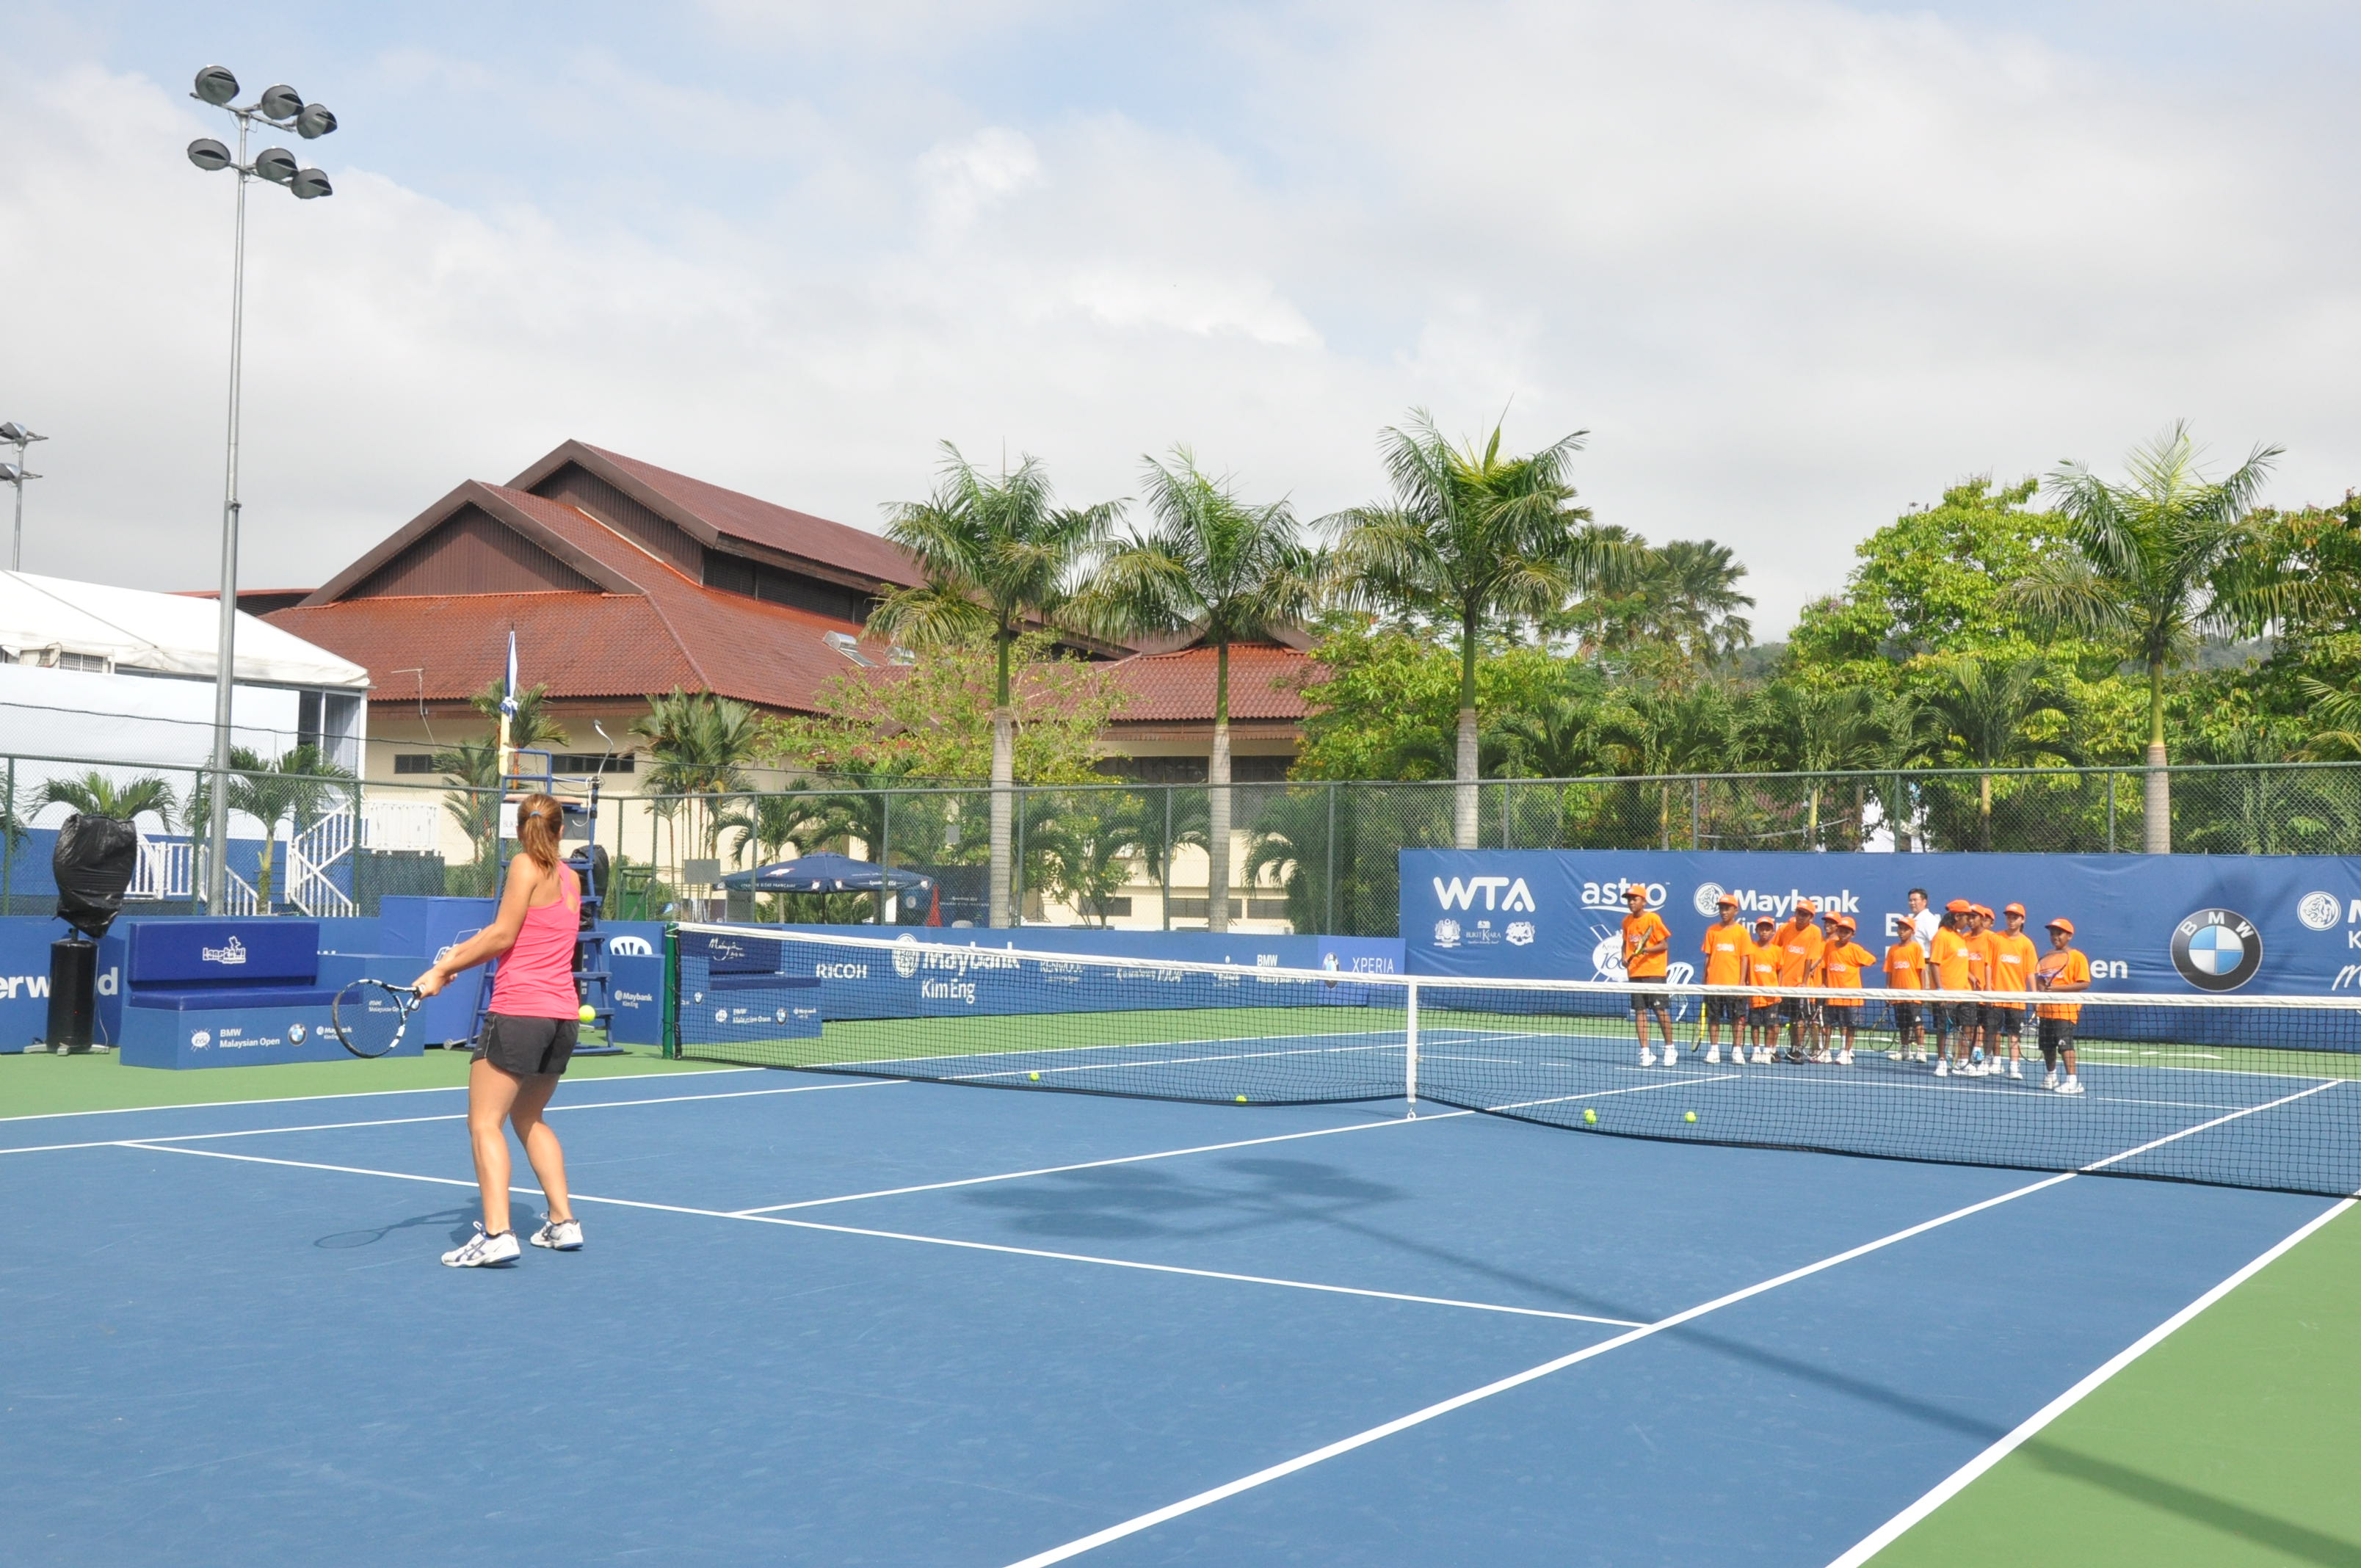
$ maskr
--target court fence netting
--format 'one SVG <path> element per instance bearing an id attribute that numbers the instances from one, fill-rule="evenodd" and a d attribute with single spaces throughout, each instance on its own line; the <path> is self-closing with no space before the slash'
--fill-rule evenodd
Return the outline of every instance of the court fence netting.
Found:
<path id="1" fill-rule="evenodd" d="M 1620 1136 L 2186 1181 L 2340 1196 L 2361 1190 L 2361 998 L 1908 992 L 1468 979 L 1247 966 L 685 923 L 667 931 L 665 1048 L 679 1057 L 838 1074 L 1221 1103 L 1403 1102 L 1410 1113 L 1440 1106 Z M 1643 1055 L 1634 1012 L 1648 1024 Z"/>

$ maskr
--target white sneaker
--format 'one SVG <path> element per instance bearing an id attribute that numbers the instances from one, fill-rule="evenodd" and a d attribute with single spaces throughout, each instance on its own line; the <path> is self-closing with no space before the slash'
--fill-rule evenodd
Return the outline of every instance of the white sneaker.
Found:
<path id="1" fill-rule="evenodd" d="M 2057 1093 L 2070 1095 L 2079 1095 L 2085 1091 L 2077 1079 L 2070 1079 L 2058 1086 Z"/>
<path id="2" fill-rule="evenodd" d="M 1675 1065 L 1677 1051 L 1676 1047 L 1668 1043 L 1664 1049 L 1663 1058 L 1663 1066 L 1669 1067 Z"/>
<path id="3" fill-rule="evenodd" d="M 2054 1069 L 2045 1074 L 2042 1086 L 2046 1090 L 2056 1090 L 2059 1081 Z"/>
<path id="4" fill-rule="evenodd" d="M 583 1245 L 581 1228 L 577 1218 L 557 1223 L 544 1214 L 544 1223 L 530 1238 L 533 1245 L 555 1250 L 579 1250 Z"/>
<path id="5" fill-rule="evenodd" d="M 1830 1059 L 1828 1053 L 1825 1048 L 1815 1048 L 1810 1055 L 1809 1060 L 1815 1064 L 1828 1064 Z"/>
<path id="6" fill-rule="evenodd" d="M 1770 1047 L 1758 1046 L 1755 1050 L 1754 1059 L 1755 1065 L 1769 1065 L 1773 1058 Z"/>
<path id="7" fill-rule="evenodd" d="M 1720 1059 L 1719 1043 L 1708 1044 L 1704 1058 L 1706 1065 L 1719 1065 Z"/>
<path id="8" fill-rule="evenodd" d="M 2008 1065 L 2007 1075 L 2010 1079 L 2021 1080 L 2023 1076 L 2021 1065 L 2018 1061 L 2012 1059 Z"/>
<path id="9" fill-rule="evenodd" d="M 460 1246 L 442 1255 L 442 1262 L 446 1266 L 469 1267 L 504 1265 L 514 1262 L 522 1254 L 512 1230 L 495 1235 L 488 1234 L 478 1221 L 474 1235 Z"/>
<path id="10" fill-rule="evenodd" d="M 1949 1073 L 1949 1059 L 1942 1058 L 1938 1058 L 1936 1062 L 1934 1076 L 1939 1078 L 1948 1077 Z"/>
<path id="11" fill-rule="evenodd" d="M 1853 1065 L 1853 1053 L 1849 1047 L 1839 1051 L 1837 1059 L 1839 1065 L 1850 1066 Z"/>
<path id="12" fill-rule="evenodd" d="M 1653 1067 L 1654 1063 L 1654 1058 L 1651 1049 L 1643 1046 L 1640 1054 L 1640 1065 L 1643 1067 Z"/>

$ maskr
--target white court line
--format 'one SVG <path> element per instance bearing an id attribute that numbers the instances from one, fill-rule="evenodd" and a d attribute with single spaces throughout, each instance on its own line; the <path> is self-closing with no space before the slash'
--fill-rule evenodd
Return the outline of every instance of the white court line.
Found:
<path id="1" fill-rule="evenodd" d="M 1008 1069 L 949 1076 L 944 1081 L 957 1082 L 993 1078 L 1010 1078 L 1029 1071 L 1038 1076 L 1244 1060 L 1255 1060 L 1306 1055 L 1348 1054 L 1375 1051 L 1405 1051 L 1407 1047 L 1396 1042 L 1364 1046 L 1305 1047 L 1282 1050 L 1230 1053 L 1223 1055 L 1148 1060 L 1128 1060 L 1037 1069 Z M 1029 1053 L 994 1053 L 1001 1055 L 1025 1055 Z"/>
<path id="2" fill-rule="evenodd" d="M 0 1148 L 0 1155 L 120 1146 L 129 1142 L 157 1144 L 465 1120 L 465 1112 L 416 1116 L 289 1126 L 277 1126 L 181 1135 L 149 1135 L 135 1140 L 113 1139 Z M 767 1090 L 660 1097 L 610 1102 L 598 1101 L 548 1106 L 545 1113 L 820 1091 L 830 1090 L 878 1087 L 908 1082 L 905 1080 L 877 1079 Z"/>
<path id="3" fill-rule="evenodd" d="M 828 1223 L 577 1193 L 571 1194 L 576 1201 L 984 1252 L 1347 1296 L 1627 1328 L 1636 1326 L 1627 1320 L 1312 1282 Z M 122 1140 L 109 1146 L 472 1189 L 478 1185 L 474 1180 L 191 1148 L 173 1144 Z M 511 1190 L 542 1196 L 538 1189 L 513 1184 Z"/>
<path id="4" fill-rule="evenodd" d="M 922 1184 L 731 1211 L 733 1217 L 749 1217 L 847 1202 L 1007 1181 L 1082 1170 L 1131 1164 L 1386 1127 L 1398 1127 L 1476 1114 L 1474 1111 L 1457 1110 L 1415 1119 L 1389 1119 L 1144 1154 Z"/>
<path id="5" fill-rule="evenodd" d="M 1399 1036 L 1403 1031 L 1374 1027 L 1355 1030 L 1276 1035 L 1252 1035 L 1127 1043 L 1115 1041 L 1060 1047 L 1012 1048 L 860 1059 L 824 1064 L 829 1068 L 880 1067 L 906 1062 L 955 1061 L 1016 1056 L 1030 1057 L 1057 1055 L 1093 1050 L 1148 1050 L 1281 1040 L 1344 1039 L 1390 1034 Z M 1398 1049 L 1401 1043 L 1398 1038 L 1391 1043 Z M 851 1024 L 869 1020 L 846 1020 Z M 1370 1048 L 1385 1048 L 1382 1043 Z"/>
<path id="6" fill-rule="evenodd" d="M 1016 1563 L 1009 1568 L 1045 1568 L 1307 1468 L 1664 1331 L 1959 1220 L 2075 1179 L 2242 1116 L 2297 1100 L 2334 1085 L 2326 1084 L 2172 1134 L 2084 1167 L 2047 1178 L 1729 1294 L 1359 1432 L 1325 1446 Z"/>
<path id="7" fill-rule="evenodd" d="M 1860 1568 L 1890 1544 L 2104 1383 L 2268 1265 L 2356 1204 L 2348 1197 L 2336 1202 L 2225 1278 L 2078 1382 L 1830 1563 L 1828 1568 Z"/>
<path id="8" fill-rule="evenodd" d="M 464 1092 L 467 1086 L 463 1082 L 406 1089 L 346 1091 L 334 1093 L 147 1106 L 126 1106 L 91 1110 L 0 1116 L 0 1124 L 16 1122 L 185 1110 L 201 1110 L 274 1104 L 290 1104 L 325 1100 L 431 1093 Z M 617 1074 L 577 1080 L 585 1082 L 615 1082 L 772 1070 L 762 1067 L 687 1068 L 665 1072 Z"/>
<path id="9" fill-rule="evenodd" d="M 1588 1091 L 1540 1100 L 1484 1107 L 1488 1113 L 1500 1113 L 1545 1105 L 1569 1102 L 1667 1089 L 1685 1088 L 1742 1078 L 1742 1074 L 1723 1074 L 1710 1077 L 1686 1078 L 1620 1089 Z"/>

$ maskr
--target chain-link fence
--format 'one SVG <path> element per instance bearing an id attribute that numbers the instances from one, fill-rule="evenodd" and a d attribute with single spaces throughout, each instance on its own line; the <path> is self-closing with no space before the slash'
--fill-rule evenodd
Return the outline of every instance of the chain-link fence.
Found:
<path id="1" fill-rule="evenodd" d="M 1395 935 L 1399 850 L 1454 847 L 1469 815 L 1477 848 L 2136 853 L 2147 846 L 2147 769 L 2062 769 L 1712 775 L 1425 783 L 1262 783 L 1231 785 L 1225 802 L 1205 784 L 1018 786 L 1011 792 L 1006 887 L 1012 923 L 1202 930 L 1223 895 L 1230 924 L 1248 931 Z M 757 788 L 670 795 L 602 791 L 576 834 L 597 841 L 611 869 L 608 914 L 633 919 L 681 916 L 771 921 L 991 924 L 992 792 L 977 784 L 903 785 L 768 773 Z M 481 895 L 493 891 L 504 850 L 499 791 L 445 780 L 307 779 L 244 773 L 231 779 L 230 907 L 321 916 L 372 915 L 387 894 Z M 143 843 L 134 904 L 157 914 L 194 908 L 203 888 L 205 773 L 197 769 L 20 755 L 0 760 L 0 913 L 47 914 L 52 906 L 49 845 L 77 798 L 121 799 L 149 779 L 156 802 L 137 816 Z M 2176 766 L 2169 770 L 2171 850 L 2180 853 L 2361 854 L 2361 764 Z M 773 894 L 732 890 L 731 874 L 823 848 L 931 876 L 929 894 Z M 1226 807 L 1226 884 L 1211 852 Z M 591 780 L 572 780 L 560 792 L 588 806 Z"/>

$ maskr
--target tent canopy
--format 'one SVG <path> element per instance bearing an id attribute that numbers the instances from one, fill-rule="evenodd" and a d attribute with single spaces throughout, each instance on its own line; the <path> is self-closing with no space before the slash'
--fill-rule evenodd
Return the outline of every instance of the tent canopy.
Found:
<path id="1" fill-rule="evenodd" d="M 119 671 L 211 678 L 217 669 L 218 600 L 12 572 L 0 572 L 0 656 L 15 663 L 26 652 L 49 649 L 105 657 Z M 237 613 L 235 680 L 269 685 L 367 690 L 368 670 L 244 612 Z"/>
<path id="2" fill-rule="evenodd" d="M 720 883 L 728 890 L 781 893 L 875 892 L 925 892 L 934 887 L 934 880 L 919 872 L 858 861 L 842 855 L 823 852 L 729 874 Z"/>

